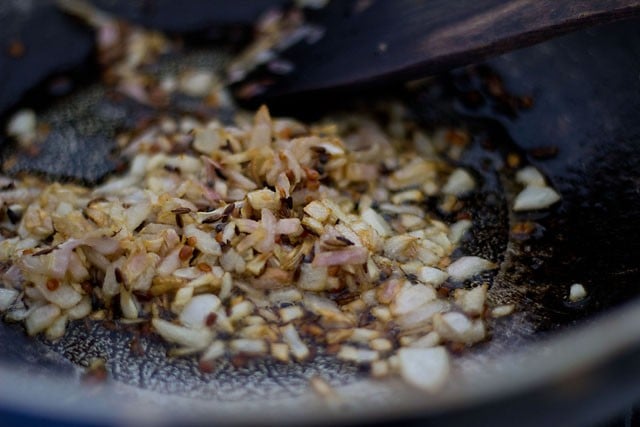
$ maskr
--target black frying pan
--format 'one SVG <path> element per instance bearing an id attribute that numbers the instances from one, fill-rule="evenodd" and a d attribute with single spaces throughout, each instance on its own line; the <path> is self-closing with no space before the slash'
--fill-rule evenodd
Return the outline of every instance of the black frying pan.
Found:
<path id="1" fill-rule="evenodd" d="M 370 382 L 355 368 L 324 356 L 300 367 L 257 362 L 240 369 L 224 363 L 214 374 L 199 373 L 192 359 L 166 360 L 162 343 L 133 329 L 113 331 L 103 325 L 77 323 L 63 340 L 54 344 L 27 338 L 19 327 L 0 323 L 0 404 L 7 413 L 104 424 L 143 422 L 279 422 L 376 422 L 396 420 L 437 425 L 477 424 L 506 425 L 576 425 L 592 423 L 616 413 L 640 398 L 640 334 L 640 301 L 635 300 L 640 282 L 640 119 L 640 22 L 633 21 L 578 33 L 430 79 L 415 91 L 402 92 L 416 117 L 427 127 L 445 123 L 463 124 L 473 130 L 474 144 L 460 161 L 475 170 L 483 185 L 466 203 L 480 220 L 464 250 L 502 260 L 502 268 L 493 279 L 493 301 L 517 302 L 519 314 L 493 323 L 493 339 L 460 355 L 456 360 L 457 375 L 449 389 L 437 396 L 425 396 L 395 382 Z M 22 156 L 7 140 L 3 144 L 3 158 L 19 156 L 9 173 L 27 169 L 59 178 L 96 182 L 119 164 L 108 141 L 118 131 L 156 113 L 127 101 L 111 102 L 96 85 L 82 85 L 61 100 L 40 102 L 40 116 L 52 125 L 49 139 L 37 157 Z M 517 218 L 508 208 L 514 195 L 511 172 L 502 166 L 507 153 L 517 153 L 543 171 L 564 200 L 548 214 Z M 38 69 L 36 78 L 24 73 L 24 90 L 65 65 L 78 64 L 81 59 L 34 50 L 38 63 L 57 65 Z M 90 54 L 89 32 L 49 10 L 61 41 L 68 37 Z M 96 387 L 82 386 L 81 371 L 93 357 L 106 357 L 111 380 Z M 323 375 L 343 397 L 339 402 L 323 402 L 308 390 L 307 381 L 312 375 Z M 536 222 L 537 232 L 527 240 L 509 233 L 512 223 L 523 218 Z M 580 304 L 567 303 L 568 287 L 576 281 L 585 284 L 590 296 Z M 226 58 L 225 52 L 218 47 L 215 55 L 187 54 L 191 61 L 213 64 Z M 14 77 L 21 58 L 3 59 L 0 72 Z M 2 88 L 0 103 L 4 112 L 17 101 L 15 93 Z M 27 96 L 25 104 L 39 98 L 52 86 L 46 83 Z M 131 350 L 131 341 L 138 337 L 146 353 L 142 358 Z M 533 96 L 534 106 L 523 110 L 516 100 L 521 96 Z M 371 99 L 372 92 L 349 94 L 354 99 Z M 332 108 L 326 97 L 317 101 L 315 107 Z M 503 80 L 505 91 L 495 91 L 496 81 Z M 398 88 L 379 88 L 378 93 L 398 92 Z M 179 8 L 174 15 L 193 13 Z M 177 110 L 193 107 L 179 104 Z"/>

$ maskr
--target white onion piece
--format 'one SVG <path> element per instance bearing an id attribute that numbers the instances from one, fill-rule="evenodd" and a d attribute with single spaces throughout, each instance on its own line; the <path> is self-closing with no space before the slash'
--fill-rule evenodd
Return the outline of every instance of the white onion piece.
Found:
<path id="1" fill-rule="evenodd" d="M 136 229 L 148 218 L 152 211 L 152 206 L 151 202 L 147 197 L 143 200 L 136 200 L 130 207 L 126 209 L 125 214 L 125 223 L 128 230 L 132 232 Z"/>
<path id="2" fill-rule="evenodd" d="M 254 354 L 263 354 L 267 352 L 268 348 L 266 343 L 264 340 L 254 339 L 235 339 L 230 342 L 230 349 L 235 352 L 239 353 Z"/>
<path id="3" fill-rule="evenodd" d="M 472 176 L 464 169 L 458 168 L 450 175 L 446 183 L 442 189 L 442 193 L 449 195 L 460 196 L 464 194 L 469 192 L 475 188 L 475 182 Z"/>
<path id="4" fill-rule="evenodd" d="M 49 327 L 62 312 L 58 306 L 52 304 L 48 304 L 38 308 L 29 313 L 28 317 L 26 318 L 25 325 L 29 335 L 35 335 L 43 331 Z"/>
<path id="5" fill-rule="evenodd" d="M 138 302 L 135 296 L 124 288 L 120 294 L 120 304 L 123 316 L 128 319 L 137 319 L 139 314 Z"/>
<path id="6" fill-rule="evenodd" d="M 461 313 L 455 312 L 449 312 L 435 315 L 433 319 L 433 325 L 436 332 L 443 338 L 447 340 L 468 344 L 472 344 L 485 338 L 486 334 L 484 326 L 481 320 L 471 321 L 468 317 Z"/>
<path id="7" fill-rule="evenodd" d="M 463 256 L 448 266 L 447 272 L 451 278 L 457 281 L 463 281 L 472 277 L 480 272 L 496 268 L 496 264 L 483 258 L 475 256 Z"/>
<path id="8" fill-rule="evenodd" d="M 353 362 L 358 363 L 366 364 L 371 363 L 379 359 L 379 353 L 374 350 L 361 349 L 353 346 L 347 345 L 343 345 L 340 350 L 336 356 L 339 359 Z"/>
<path id="9" fill-rule="evenodd" d="M 503 305 L 495 307 L 491 312 L 491 316 L 495 318 L 497 318 L 505 316 L 512 314 L 515 308 L 515 305 L 511 304 L 506 304 L 508 305 Z"/>
<path id="10" fill-rule="evenodd" d="M 303 298 L 304 305 L 306 309 L 313 313 L 323 317 L 323 324 L 336 327 L 352 327 L 354 322 L 355 321 L 343 313 L 335 302 L 327 298 L 322 297 L 306 291 Z"/>
<path id="11" fill-rule="evenodd" d="M 201 251 L 202 253 L 219 256 L 222 252 L 219 244 L 212 235 L 199 229 L 194 225 L 190 224 L 184 228 L 184 234 L 187 238 L 191 237 L 195 237 L 196 240 L 195 247 Z"/>
<path id="12" fill-rule="evenodd" d="M 277 220 L 273 213 L 268 209 L 261 209 L 261 227 L 265 230 L 266 234 L 264 238 L 256 244 L 254 246 L 256 250 L 262 253 L 270 252 L 273 250 L 275 243 L 276 228 Z"/>
<path id="13" fill-rule="evenodd" d="M 121 285 L 116 278 L 115 270 L 120 268 L 124 261 L 123 257 L 117 260 L 108 266 L 105 271 L 105 274 L 102 286 L 102 291 L 106 297 L 111 297 L 117 295 L 120 291 Z"/>
<path id="14" fill-rule="evenodd" d="M 66 315 L 62 315 L 57 318 L 45 331 L 45 335 L 48 340 L 52 341 L 56 340 L 60 338 L 64 335 L 68 321 L 68 317 Z"/>
<path id="15" fill-rule="evenodd" d="M 10 119 L 7 125 L 6 130 L 7 134 L 19 138 L 23 138 L 34 137 L 36 130 L 36 115 L 34 111 L 29 109 L 23 109 L 16 112 Z"/>
<path id="16" fill-rule="evenodd" d="M 204 349 L 209 345 L 214 336 L 212 331 L 208 329 L 193 329 L 177 325 L 174 324 L 159 318 L 152 319 L 152 324 L 157 333 L 162 336 L 165 340 L 175 343 L 188 348 L 197 349 Z"/>
<path id="17" fill-rule="evenodd" d="M 533 166 L 528 166 L 519 170 L 516 174 L 515 178 L 517 182 L 526 186 L 530 186 L 545 187 L 546 185 L 544 176 Z"/>
<path id="18" fill-rule="evenodd" d="M 300 339 L 299 335 L 296 330 L 292 324 L 289 324 L 282 328 L 281 329 L 283 339 L 290 349 L 292 354 L 296 360 L 301 361 L 305 360 L 310 355 L 310 351 L 304 342 Z"/>
<path id="19" fill-rule="evenodd" d="M 431 301 L 436 299 L 436 293 L 432 287 L 420 284 L 414 285 L 409 284 L 402 287 L 398 293 L 391 307 L 392 313 L 395 315 L 403 315 L 408 313 Z"/>
<path id="20" fill-rule="evenodd" d="M 160 263 L 156 270 L 157 275 L 162 276 L 166 276 L 171 274 L 175 272 L 181 266 L 181 261 L 179 255 L 182 247 L 177 247 L 170 252 Z"/>
<path id="21" fill-rule="evenodd" d="M 222 341 L 215 341 L 205 350 L 200 359 L 202 361 L 211 361 L 216 359 L 224 355 L 225 351 L 225 343 Z"/>
<path id="22" fill-rule="evenodd" d="M 5 311 L 12 305 L 19 295 L 19 291 L 11 289 L 0 288 L 0 311 Z"/>
<path id="23" fill-rule="evenodd" d="M 17 264 L 13 264 L 5 273 L 0 276 L 4 284 L 18 289 L 22 289 L 23 281 L 24 283 L 24 278 L 21 270 Z"/>
<path id="24" fill-rule="evenodd" d="M 582 284 L 576 283 L 571 285 L 569 297 L 570 301 L 575 302 L 579 301 L 583 299 L 587 296 L 587 292 Z"/>
<path id="25" fill-rule="evenodd" d="M 229 315 L 229 319 L 233 322 L 236 322 L 248 316 L 253 313 L 254 309 L 254 305 L 249 301 L 245 300 L 233 306 Z"/>
<path id="26" fill-rule="evenodd" d="M 405 381 L 418 388 L 431 392 L 437 391 L 444 385 L 449 375 L 450 369 L 449 355 L 444 347 L 434 347 L 432 348 L 402 348 L 397 353 L 400 372 Z"/>
<path id="27" fill-rule="evenodd" d="M 67 310 L 67 315 L 70 320 L 80 319 L 85 317 L 89 315 L 92 309 L 91 300 L 89 296 L 84 296 L 80 302 L 73 307 Z"/>
<path id="28" fill-rule="evenodd" d="M 202 328 L 206 326 L 207 319 L 209 315 L 217 310 L 221 303 L 217 296 L 212 294 L 201 294 L 193 297 L 185 306 L 179 316 L 180 322 L 184 325 L 193 328 Z"/>
<path id="29" fill-rule="evenodd" d="M 5 320 L 9 321 L 18 322 L 24 321 L 34 310 L 38 308 L 38 306 L 34 306 L 27 308 L 23 305 L 17 307 L 12 307 L 6 312 Z"/>
<path id="30" fill-rule="evenodd" d="M 561 199 L 561 196 L 556 191 L 549 187 L 528 186 L 518 194 L 515 200 L 513 209 L 516 211 L 524 211 L 542 209 L 549 207 Z"/>
<path id="31" fill-rule="evenodd" d="M 472 226 L 472 222 L 468 219 L 464 219 L 456 222 L 457 223 L 452 224 L 449 230 L 449 239 L 452 244 L 456 244 L 459 243 L 465 234 Z"/>
<path id="32" fill-rule="evenodd" d="M 417 275 L 418 280 L 426 284 L 430 284 L 436 287 L 442 284 L 448 277 L 448 273 L 434 267 L 424 266 L 419 269 Z"/>
<path id="33" fill-rule="evenodd" d="M 300 220 L 297 218 L 287 218 L 285 219 L 281 219 L 277 222 L 276 229 L 276 234 L 282 234 L 296 236 L 302 233 L 303 229 Z"/>
<path id="34" fill-rule="evenodd" d="M 77 283 L 80 283 L 89 278 L 89 272 L 82 262 L 79 256 L 74 252 L 70 252 L 70 259 L 68 269 L 70 275 L 72 280 Z"/>
<path id="35" fill-rule="evenodd" d="M 425 335 L 411 342 L 409 346 L 417 348 L 429 348 L 434 347 L 440 344 L 441 340 L 440 336 L 436 331 L 431 331 Z"/>
<path id="36" fill-rule="evenodd" d="M 359 246 L 350 246 L 346 248 L 339 250 L 323 252 L 316 254 L 312 263 L 313 266 L 353 265 L 364 264 L 368 258 L 369 252 L 366 248 Z"/>
<path id="37" fill-rule="evenodd" d="M 184 279 L 191 280 L 195 279 L 203 275 L 202 271 L 195 267 L 184 267 L 186 268 L 181 268 L 176 270 L 173 272 L 173 276 Z"/>
<path id="38" fill-rule="evenodd" d="M 479 315 L 484 311 L 484 306 L 487 294 L 488 286 L 484 284 L 469 290 L 463 289 L 457 289 L 454 293 L 456 302 L 465 313 L 472 316 Z"/>
<path id="39" fill-rule="evenodd" d="M 209 127 L 202 129 L 198 129 L 194 132 L 195 136 L 193 145 L 195 149 L 202 153 L 209 155 L 219 148 L 224 142 L 223 138 L 220 134 L 219 129 L 216 129 Z"/>
<path id="40" fill-rule="evenodd" d="M 304 316 L 304 312 L 301 307 L 297 306 L 291 306 L 285 307 L 280 309 L 278 313 L 282 322 L 286 323 Z"/>
<path id="41" fill-rule="evenodd" d="M 50 302 L 57 305 L 63 309 L 68 309 L 79 303 L 83 296 L 67 283 L 61 283 L 56 290 L 50 291 L 45 284 L 38 286 L 38 288 L 46 299 Z"/>
<path id="42" fill-rule="evenodd" d="M 385 237 L 392 235 L 393 231 L 387 221 L 379 214 L 371 208 L 367 208 L 362 212 L 361 216 L 363 220 L 377 232 L 380 236 Z"/>
<path id="43" fill-rule="evenodd" d="M 185 94 L 194 97 L 205 97 L 211 90 L 215 82 L 215 77 L 213 73 L 205 70 L 189 70 L 181 75 L 178 81 L 178 89 Z"/>
<path id="44" fill-rule="evenodd" d="M 403 316 L 397 318 L 397 322 L 400 329 L 405 330 L 422 327 L 430 325 L 435 314 L 448 310 L 450 306 L 448 302 L 440 300 L 435 300 L 423 305 L 418 309 L 412 311 Z"/>
<path id="45" fill-rule="evenodd" d="M 321 291 L 326 288 L 328 277 L 328 268 L 326 267 L 315 266 L 309 263 L 305 263 L 300 265 L 300 276 L 298 282 L 298 287 L 303 290 L 314 291 Z"/>

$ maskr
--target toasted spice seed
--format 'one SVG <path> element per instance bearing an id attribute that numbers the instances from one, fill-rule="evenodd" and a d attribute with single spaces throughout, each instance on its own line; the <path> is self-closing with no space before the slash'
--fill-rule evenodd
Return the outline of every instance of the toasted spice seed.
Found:
<path id="1" fill-rule="evenodd" d="M 117 266 L 114 270 L 114 273 L 116 281 L 120 284 L 123 284 L 124 282 L 124 276 L 120 268 L 118 267 Z"/>
<path id="2" fill-rule="evenodd" d="M 47 248 L 37 251 L 32 254 L 32 256 L 38 256 L 45 255 L 50 253 L 54 250 L 57 249 L 57 245 L 53 247 Z"/>
<path id="3" fill-rule="evenodd" d="M 199 361 L 198 366 L 199 370 L 204 373 L 207 374 L 213 373 L 215 371 L 215 367 L 216 365 L 214 361 Z"/>
<path id="4" fill-rule="evenodd" d="M 453 343 L 449 343 L 449 348 L 451 352 L 455 354 L 459 354 L 463 352 L 466 349 L 467 345 L 463 343 L 455 342 L 451 342 Z"/>
<path id="5" fill-rule="evenodd" d="M 448 297 L 450 293 L 450 289 L 444 286 L 442 286 L 437 289 L 437 293 L 439 297 L 443 298 L 447 298 Z"/>
<path id="6" fill-rule="evenodd" d="M 518 98 L 518 103 L 521 109 L 529 109 L 533 107 L 534 103 L 534 98 L 531 96 L 522 96 Z"/>
<path id="7" fill-rule="evenodd" d="M 515 168 L 519 167 L 521 163 L 521 159 L 519 155 L 515 153 L 509 153 L 507 156 L 506 161 L 507 159 L 507 165 L 511 168 Z"/>
<path id="8" fill-rule="evenodd" d="M 540 160 L 544 160 L 553 158 L 557 156 L 559 150 L 557 146 L 553 145 L 548 146 L 543 146 L 534 148 L 529 150 L 529 154 L 536 159 Z"/>
<path id="9" fill-rule="evenodd" d="M 191 236 L 187 238 L 186 243 L 188 245 L 194 247 L 197 243 L 197 239 L 195 236 Z"/>
<path id="10" fill-rule="evenodd" d="M 183 228 L 184 226 L 183 220 L 181 215 L 180 214 L 176 214 L 175 216 L 175 220 L 176 224 L 179 228 Z"/>
<path id="11" fill-rule="evenodd" d="M 184 261 L 188 260 L 192 257 L 194 250 L 193 246 L 186 245 L 181 248 L 179 255 L 180 260 Z"/>
<path id="12" fill-rule="evenodd" d="M 212 312 L 207 316 L 205 321 L 205 325 L 209 327 L 214 325 L 216 323 L 218 316 L 217 314 Z"/>
<path id="13" fill-rule="evenodd" d="M 535 231 L 536 227 L 535 223 L 528 221 L 523 222 L 519 222 L 515 224 L 511 229 L 510 234 L 512 238 L 519 240 L 524 240 L 530 237 L 531 234 Z"/>
<path id="14" fill-rule="evenodd" d="M 57 278 L 49 278 L 46 283 L 46 287 L 49 291 L 53 291 L 57 290 L 60 284 Z"/>
<path id="15" fill-rule="evenodd" d="M 93 286 L 91 282 L 87 280 L 81 283 L 81 287 L 84 293 L 88 295 L 91 295 L 93 291 Z"/>
<path id="16" fill-rule="evenodd" d="M 230 360 L 231 363 L 234 368 L 238 369 L 246 367 L 248 363 L 250 358 L 248 355 L 244 354 L 237 354 L 233 356 L 232 356 Z"/>
<path id="17" fill-rule="evenodd" d="M 354 245 L 354 243 L 346 237 L 342 236 L 338 235 L 340 236 L 336 236 L 336 239 L 344 243 L 349 246 Z"/>
<path id="18" fill-rule="evenodd" d="M 207 224 L 214 223 L 221 219 L 222 215 L 216 215 L 207 218 L 203 220 L 202 221 L 203 224 Z"/>
<path id="19" fill-rule="evenodd" d="M 231 203 L 226 207 L 225 208 L 223 212 L 224 215 L 231 215 L 235 209 L 235 204 Z"/>
<path id="20" fill-rule="evenodd" d="M 290 195 L 289 197 L 283 199 L 283 201 L 288 209 L 293 209 L 293 199 Z"/>
<path id="21" fill-rule="evenodd" d="M 199 263 L 198 265 L 197 263 L 197 268 L 201 271 L 206 272 L 210 272 L 212 271 L 212 267 L 208 264 L 204 263 Z"/>
<path id="22" fill-rule="evenodd" d="M 178 207 L 180 208 L 173 209 L 171 212 L 178 215 L 187 214 L 191 212 L 191 209 L 190 209 L 186 207 Z"/>
<path id="23" fill-rule="evenodd" d="M 135 356 L 140 357 L 144 356 L 145 352 L 139 337 L 138 336 L 134 336 L 130 342 L 129 344 L 131 353 Z"/>
<path id="24" fill-rule="evenodd" d="M 104 363 L 99 364 L 97 363 L 93 363 L 82 376 L 82 380 L 85 384 L 92 385 L 98 385 L 104 383 L 108 380 L 108 372 Z"/>
<path id="25" fill-rule="evenodd" d="M 8 47 L 7 52 L 11 57 L 16 58 L 22 57 L 25 53 L 26 49 L 24 44 L 19 40 L 11 40 L 9 43 Z"/>

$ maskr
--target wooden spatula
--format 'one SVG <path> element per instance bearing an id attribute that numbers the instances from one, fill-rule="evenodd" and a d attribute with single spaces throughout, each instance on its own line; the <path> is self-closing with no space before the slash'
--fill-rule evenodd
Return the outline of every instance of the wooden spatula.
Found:
<path id="1" fill-rule="evenodd" d="M 265 99 L 280 98 L 337 88 L 360 86 L 376 82 L 398 81 L 421 77 L 455 67 L 479 61 L 489 56 L 527 46 L 566 32 L 626 18 L 640 16 L 640 0 L 401 0 L 334 0 L 311 19 L 325 27 L 326 33 L 320 41 L 312 45 L 300 44 L 286 52 L 286 56 L 295 66 L 294 71 L 280 80 L 263 95 Z"/>

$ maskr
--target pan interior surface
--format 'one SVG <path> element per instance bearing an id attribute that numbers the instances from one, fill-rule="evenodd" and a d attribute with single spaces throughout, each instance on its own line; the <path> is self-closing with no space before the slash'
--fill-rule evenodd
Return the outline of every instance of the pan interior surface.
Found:
<path id="1" fill-rule="evenodd" d="M 363 416 L 435 414 L 551 382 L 559 394 L 566 392 L 557 383 L 567 375 L 588 371 L 594 364 L 638 344 L 632 326 L 640 321 L 640 307 L 634 299 L 640 279 L 637 232 L 640 228 L 639 178 L 640 146 L 640 82 L 632 71 L 640 69 L 640 33 L 636 22 L 576 34 L 497 58 L 489 63 L 434 78 L 406 96 L 416 117 L 427 127 L 442 123 L 461 124 L 470 128 L 475 139 L 457 162 L 473 170 L 482 185 L 465 201 L 477 221 L 462 251 L 502 262 L 498 273 L 476 279 L 491 281 L 490 303 L 516 303 L 516 313 L 491 323 L 493 339 L 457 354 L 451 385 L 435 395 L 423 395 L 394 380 L 374 381 L 355 367 L 319 353 L 310 363 L 289 365 L 253 360 L 240 367 L 223 360 L 212 373 L 201 372 L 195 358 L 167 359 L 165 344 L 132 328 L 112 329 L 100 323 L 75 323 L 63 339 L 55 343 L 29 339 L 17 325 L 0 324 L 0 359 L 3 363 L 0 386 L 6 404 L 82 419 L 113 421 L 167 421 L 185 417 L 246 422 L 260 416 L 265 420 L 294 421 L 303 418 L 350 420 Z M 44 111 L 42 116 L 52 127 L 46 151 L 35 159 L 18 156 L 14 171 L 30 170 L 68 179 L 98 181 L 118 163 L 108 139 L 137 119 L 155 112 L 129 103 L 113 104 L 104 97 L 99 86 L 91 86 Z M 560 205 L 543 214 L 517 215 L 510 210 L 517 190 L 504 159 L 514 153 L 541 170 L 564 197 Z M 532 95 L 536 104 L 529 110 L 510 110 L 511 95 L 495 91 L 495 78 L 519 95 Z M 105 360 L 109 381 L 87 387 L 85 370 L 96 358 Z M 309 380 L 320 376 L 336 390 L 333 398 L 320 397 L 309 388 Z M 581 303 L 567 301 L 570 285 L 577 282 L 584 284 L 590 295 Z M 225 53 L 192 55 L 191 60 L 219 67 L 225 61 Z M 526 238 L 514 235 L 512 226 L 524 220 L 534 223 L 537 232 Z M 478 105 L 466 103 L 469 93 L 478 91 L 484 103 Z M 545 76 L 550 63 L 557 72 L 553 79 Z M 117 415 L 108 409 L 112 403 L 123 409 Z M 66 396 L 51 402 L 50 395 Z M 64 150 L 72 142 L 74 150 Z"/>

